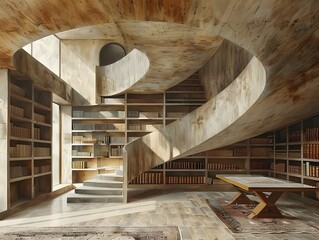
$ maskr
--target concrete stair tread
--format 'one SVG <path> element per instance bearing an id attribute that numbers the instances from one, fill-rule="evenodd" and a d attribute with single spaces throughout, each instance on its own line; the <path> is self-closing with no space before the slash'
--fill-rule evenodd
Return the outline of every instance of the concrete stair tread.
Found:
<path id="1" fill-rule="evenodd" d="M 123 190 L 123 188 L 116 188 L 108 187 L 92 186 L 81 186 L 76 189 L 79 189 L 94 190 Z"/>
<path id="2" fill-rule="evenodd" d="M 84 181 L 83 183 L 89 183 L 87 182 L 92 183 L 94 182 L 99 183 L 121 183 L 121 182 L 113 180 L 106 179 L 102 179 L 94 178 L 96 179 L 92 179 Z"/>

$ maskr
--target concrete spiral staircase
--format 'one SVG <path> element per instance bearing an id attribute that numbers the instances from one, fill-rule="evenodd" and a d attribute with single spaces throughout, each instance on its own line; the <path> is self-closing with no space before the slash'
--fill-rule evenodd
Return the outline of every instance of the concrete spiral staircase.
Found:
<path id="1" fill-rule="evenodd" d="M 114 174 L 98 174 L 94 179 L 88 180 L 83 182 L 83 186 L 80 186 L 75 189 L 73 193 L 68 195 L 67 200 L 68 203 L 98 202 L 111 203 L 124 202 L 123 191 L 123 176 Z M 197 89 L 191 93 L 186 101 L 193 102 L 197 102 L 203 103 L 207 101 L 204 94 L 204 90 L 200 80 L 198 72 L 197 72 L 182 82 L 183 83 L 178 84 L 167 91 L 175 91 L 181 89 L 187 93 L 191 89 Z"/>

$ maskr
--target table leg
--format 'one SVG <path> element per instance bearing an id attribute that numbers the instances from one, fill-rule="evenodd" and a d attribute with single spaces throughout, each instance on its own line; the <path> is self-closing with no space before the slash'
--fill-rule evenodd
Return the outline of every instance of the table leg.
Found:
<path id="1" fill-rule="evenodd" d="M 283 217 L 283 216 L 280 211 L 275 205 L 276 202 L 280 197 L 283 193 L 284 192 L 273 192 L 267 197 L 263 192 L 259 192 L 255 191 L 256 196 L 261 200 L 259 204 L 254 208 L 252 212 L 249 216 L 249 218 L 278 218 Z"/>
<path id="2" fill-rule="evenodd" d="M 256 204 L 256 203 L 247 197 L 244 191 L 241 191 L 240 189 L 236 189 L 238 190 L 238 192 L 233 199 L 230 204 Z"/>

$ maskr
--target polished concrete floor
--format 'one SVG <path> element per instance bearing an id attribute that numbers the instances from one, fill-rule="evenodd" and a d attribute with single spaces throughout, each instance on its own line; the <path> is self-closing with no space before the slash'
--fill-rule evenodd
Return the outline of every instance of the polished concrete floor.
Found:
<path id="1" fill-rule="evenodd" d="M 155 191 L 135 196 L 128 204 L 78 203 L 67 203 L 66 200 L 67 193 L 60 196 L 52 200 L 46 201 L 34 207 L 31 207 L 4 220 L 0 221 L 0 227 L 20 227 L 79 226 L 178 226 L 180 230 L 183 240 L 197 240 L 206 239 L 208 240 L 227 239 L 319 239 L 318 234 L 302 233 L 268 234 L 234 234 L 223 224 L 206 203 L 205 200 L 217 196 L 230 200 L 235 193 L 231 192 L 175 192 Z M 291 198 L 291 195 L 284 195 L 278 202 L 278 207 L 282 210 L 306 222 L 319 227 L 319 203 L 308 201 L 306 203 L 300 199 Z"/>

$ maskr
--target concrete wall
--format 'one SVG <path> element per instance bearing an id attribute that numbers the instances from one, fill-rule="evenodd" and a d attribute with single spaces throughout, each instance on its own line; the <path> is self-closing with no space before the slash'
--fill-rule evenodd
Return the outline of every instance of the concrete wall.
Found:
<path id="1" fill-rule="evenodd" d="M 58 104 L 53 103 L 52 108 L 52 176 L 53 174 L 52 185 L 54 186 L 60 184 L 60 108 Z"/>
<path id="2" fill-rule="evenodd" d="M 1 84 L 0 93 L 0 167 L 1 165 L 0 172 L 0 212 L 7 210 L 8 204 L 7 194 L 8 190 L 8 151 L 7 153 L 8 145 L 7 147 L 8 139 L 8 100 L 9 102 L 8 95 L 8 71 L 5 69 L 0 69 L 0 86 Z"/>
<path id="3" fill-rule="evenodd" d="M 56 37 L 54 35 L 50 35 L 50 36 L 42 38 L 32 43 L 32 56 L 35 58 L 54 73 L 59 76 L 59 71 L 60 65 L 59 67 L 60 57 L 60 40 Z"/>
<path id="4" fill-rule="evenodd" d="M 99 64 L 99 52 L 102 47 L 106 44 L 106 40 L 63 40 L 61 43 L 61 78 L 68 83 L 88 101 L 91 103 L 95 103 L 96 99 L 96 78 L 95 69 Z"/>
<path id="5" fill-rule="evenodd" d="M 215 54 L 199 71 L 201 80 L 204 88 L 207 99 L 210 99 L 214 97 L 228 86 L 243 70 L 247 65 L 253 56 L 247 51 L 241 47 L 227 40 L 224 40 L 217 52 Z"/>
<path id="6" fill-rule="evenodd" d="M 61 150 L 61 184 L 71 184 L 72 182 L 72 160 L 71 156 L 72 148 L 71 143 L 72 145 L 72 120 L 71 118 L 72 114 L 72 110 L 71 106 L 61 106 L 60 116 L 61 118 Z"/>

